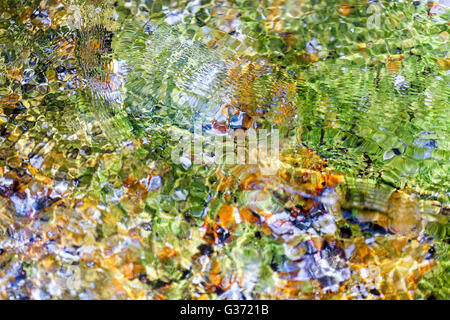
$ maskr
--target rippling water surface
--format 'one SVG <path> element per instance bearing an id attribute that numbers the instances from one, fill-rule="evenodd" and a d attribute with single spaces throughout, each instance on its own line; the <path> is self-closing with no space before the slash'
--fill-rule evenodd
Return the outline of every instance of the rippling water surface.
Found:
<path id="1" fill-rule="evenodd" d="M 0 298 L 6 299 L 449 299 L 448 265 L 449 165 L 449 16 L 448 1 L 347 1 L 335 0 L 295 1 L 265 1 L 5 0 L 0 5 Z M 249 142 L 240 145 L 238 134 L 279 137 L 279 154 L 275 157 L 259 152 L 257 162 L 250 161 L 254 150 Z M 176 151 L 190 143 L 191 138 L 204 144 L 174 159 Z M 234 147 L 218 151 L 217 146 L 223 140 Z M 242 156 L 245 161 L 221 161 Z"/>

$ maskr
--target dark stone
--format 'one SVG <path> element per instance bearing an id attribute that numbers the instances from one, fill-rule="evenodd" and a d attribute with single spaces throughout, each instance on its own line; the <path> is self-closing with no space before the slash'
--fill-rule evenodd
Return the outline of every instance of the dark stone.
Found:
<path id="1" fill-rule="evenodd" d="M 350 228 L 347 226 L 345 226 L 340 228 L 340 236 L 341 238 L 345 238 L 347 239 L 351 237 L 352 236 L 352 232 Z"/>
<path id="2" fill-rule="evenodd" d="M 400 149 L 398 148 L 392 148 L 392 152 L 393 151 L 395 155 L 401 155 L 402 153 Z"/>
<path id="3" fill-rule="evenodd" d="M 205 255 L 210 256 L 214 251 L 211 245 L 209 244 L 203 244 L 199 246 L 198 249 L 202 255 Z"/>
<path id="4" fill-rule="evenodd" d="M 66 69 L 64 66 L 61 65 L 57 67 L 56 66 L 55 71 L 58 73 L 63 73 L 67 70 Z"/>
<path id="5" fill-rule="evenodd" d="M 221 295 L 224 291 L 223 289 L 217 286 L 214 287 L 215 291 L 216 294 Z"/>
<path id="6" fill-rule="evenodd" d="M 425 259 L 433 259 L 434 257 L 435 252 L 436 252 L 434 248 L 435 247 L 431 247 L 428 251 L 426 255 L 425 254 Z"/>
<path id="7" fill-rule="evenodd" d="M 325 276 L 318 279 L 318 280 L 320 284 L 323 288 L 331 287 L 332 286 L 336 283 L 334 278 L 327 276 Z"/>
<path id="8" fill-rule="evenodd" d="M 307 220 L 301 221 L 296 220 L 295 219 L 294 224 L 298 229 L 302 230 L 306 230 L 309 229 L 311 225 L 311 222 L 308 218 Z"/>
<path id="9" fill-rule="evenodd" d="M 139 277 L 139 281 L 142 283 L 149 285 L 151 284 L 151 281 L 148 279 L 146 274 L 140 274 Z"/>
<path id="10" fill-rule="evenodd" d="M 226 230 L 221 227 L 218 227 L 216 231 L 219 237 L 220 244 L 225 242 L 229 239 L 230 235 L 230 233 Z"/>
<path id="11" fill-rule="evenodd" d="M 190 274 L 191 273 L 189 269 L 185 269 L 182 274 L 180 280 L 186 279 Z"/>
<path id="12" fill-rule="evenodd" d="M 380 292 L 376 289 L 372 289 L 369 291 L 372 295 L 376 296 L 380 296 Z"/>
<path id="13" fill-rule="evenodd" d="M 19 282 L 26 279 L 27 274 L 25 270 L 21 268 L 15 278 L 15 281 L 18 282 Z"/>

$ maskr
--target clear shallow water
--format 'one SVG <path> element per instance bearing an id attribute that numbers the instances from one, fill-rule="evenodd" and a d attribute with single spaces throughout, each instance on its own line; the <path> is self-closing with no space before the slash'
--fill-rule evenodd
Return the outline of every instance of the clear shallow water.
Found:
<path id="1" fill-rule="evenodd" d="M 422 2 L 372 3 L 325 1 L 146 2 L 32 1 L 19 7 L 14 1 L 1 6 L 0 47 L 1 51 L 0 228 L 0 293 L 3 298 L 88 298 L 148 299 L 245 298 L 300 299 L 320 298 L 355 299 L 448 298 L 447 248 L 448 244 L 448 9 L 442 5 Z M 216 136 L 229 137 L 238 130 L 279 129 L 280 140 L 279 168 L 268 176 L 262 173 L 267 164 L 194 164 L 195 153 L 176 164 L 171 156 L 181 137 L 188 136 L 200 123 L 206 144 L 214 145 Z M 214 157 L 208 148 L 201 155 Z"/>

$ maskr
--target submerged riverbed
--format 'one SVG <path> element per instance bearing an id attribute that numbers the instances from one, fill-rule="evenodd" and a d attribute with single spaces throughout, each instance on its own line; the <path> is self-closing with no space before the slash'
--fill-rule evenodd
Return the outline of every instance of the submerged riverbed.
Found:
<path id="1" fill-rule="evenodd" d="M 351 0 L 281 1 L 7 0 L 0 2 L 0 299 L 449 299 L 449 114 L 448 1 L 355 1 Z"/>

